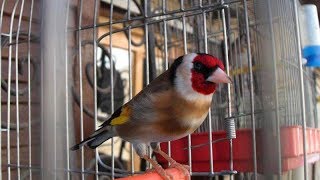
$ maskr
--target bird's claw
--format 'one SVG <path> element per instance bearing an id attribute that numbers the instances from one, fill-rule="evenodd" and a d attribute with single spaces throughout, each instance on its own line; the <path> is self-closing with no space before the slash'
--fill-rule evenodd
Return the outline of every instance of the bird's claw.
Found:
<path id="1" fill-rule="evenodd" d="M 165 180 L 174 180 L 174 177 L 172 175 L 165 172 L 164 174 L 158 174 Z"/>
<path id="2" fill-rule="evenodd" d="M 190 167 L 191 166 L 187 165 L 182 164 L 182 165 L 190 174 Z"/>
<path id="3" fill-rule="evenodd" d="M 187 180 L 190 180 L 190 167 L 188 165 L 184 165 L 176 162 L 172 164 L 171 163 L 170 168 L 176 168 L 182 171 L 185 176 Z"/>

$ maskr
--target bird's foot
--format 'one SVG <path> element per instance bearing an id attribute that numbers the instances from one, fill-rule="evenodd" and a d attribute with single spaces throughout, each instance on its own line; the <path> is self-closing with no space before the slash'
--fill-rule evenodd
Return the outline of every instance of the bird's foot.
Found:
<path id="1" fill-rule="evenodd" d="M 173 179 L 172 175 L 169 174 L 165 172 L 165 171 L 162 167 L 162 166 L 157 163 L 157 162 L 146 155 L 141 158 L 143 158 L 147 161 L 152 164 L 153 168 L 152 169 L 148 169 L 147 172 L 155 172 L 159 174 L 164 180 L 173 180 Z"/>
<path id="2" fill-rule="evenodd" d="M 172 168 L 176 168 L 182 171 L 185 176 L 187 180 L 190 180 L 190 167 L 187 165 L 182 164 L 175 162 L 173 163 L 168 167 Z"/>
<path id="3" fill-rule="evenodd" d="M 186 165 L 183 165 L 178 163 L 172 158 L 164 152 L 161 150 L 159 145 L 158 144 L 156 148 L 154 148 L 154 150 L 157 154 L 158 153 L 170 163 L 170 168 L 174 168 L 178 169 L 182 171 L 186 178 L 184 179 L 190 180 L 190 167 Z"/>

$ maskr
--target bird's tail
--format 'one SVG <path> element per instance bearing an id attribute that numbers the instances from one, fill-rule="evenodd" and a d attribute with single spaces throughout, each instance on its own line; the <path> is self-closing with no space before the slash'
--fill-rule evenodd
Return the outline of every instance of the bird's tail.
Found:
<path id="1" fill-rule="evenodd" d="M 77 144 L 70 148 L 71 151 L 77 150 L 83 146 L 86 145 L 92 149 L 94 149 L 100 145 L 105 141 L 115 136 L 115 134 L 113 130 L 112 129 L 108 130 L 104 129 L 106 128 L 101 128 L 96 131 L 90 136 L 82 141 L 78 144 Z"/>

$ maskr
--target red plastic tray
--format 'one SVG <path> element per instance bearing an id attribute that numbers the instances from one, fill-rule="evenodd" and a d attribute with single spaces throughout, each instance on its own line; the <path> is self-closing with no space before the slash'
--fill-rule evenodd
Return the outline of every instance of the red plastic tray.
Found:
<path id="1" fill-rule="evenodd" d="M 303 138 L 301 126 L 281 127 L 281 143 L 282 165 L 282 170 L 287 171 L 303 165 Z M 234 170 L 245 172 L 253 172 L 252 141 L 252 129 L 241 129 L 236 131 L 237 138 L 233 140 L 233 156 Z M 212 144 L 213 150 L 213 167 L 216 172 L 229 169 L 229 164 L 230 156 L 229 152 L 230 148 L 228 140 Z M 199 147 L 191 150 L 192 158 L 192 170 L 198 172 L 206 172 L 210 171 L 209 150 L 209 145 Z M 320 144 L 319 145 L 320 135 L 320 129 L 307 128 L 306 139 L 308 158 L 308 162 L 313 162 L 319 160 Z M 171 154 L 174 159 L 180 163 L 188 164 L 188 149 L 187 137 L 181 139 L 171 142 Z M 275 146 L 271 144 L 277 142 L 269 142 L 270 145 L 263 147 L 263 143 L 262 130 L 256 130 L 257 148 L 257 159 L 259 160 L 262 154 L 262 148 L 266 148 L 269 151 L 274 149 L 275 153 L 271 155 L 270 166 L 272 171 L 276 172 L 276 160 L 277 156 Z M 209 139 L 208 133 L 193 133 L 191 137 L 192 146 L 208 143 Z M 212 132 L 212 139 L 215 140 L 227 137 L 224 131 Z M 157 159 L 159 163 L 166 167 L 167 163 L 163 158 L 157 155 Z M 167 143 L 161 143 L 162 150 L 166 152 L 168 148 Z M 258 171 L 262 171 L 261 163 L 258 163 Z"/>

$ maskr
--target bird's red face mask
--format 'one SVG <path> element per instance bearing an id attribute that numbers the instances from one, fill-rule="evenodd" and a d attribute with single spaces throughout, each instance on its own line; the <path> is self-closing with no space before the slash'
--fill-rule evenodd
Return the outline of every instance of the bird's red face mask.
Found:
<path id="1" fill-rule="evenodd" d="M 216 87 L 218 83 L 231 83 L 231 79 L 230 78 L 224 71 L 224 66 L 220 60 L 210 55 L 204 54 L 199 54 L 194 58 L 193 63 L 193 67 L 191 70 L 191 76 L 192 88 L 196 91 L 202 94 L 207 95 L 215 92 Z"/>

